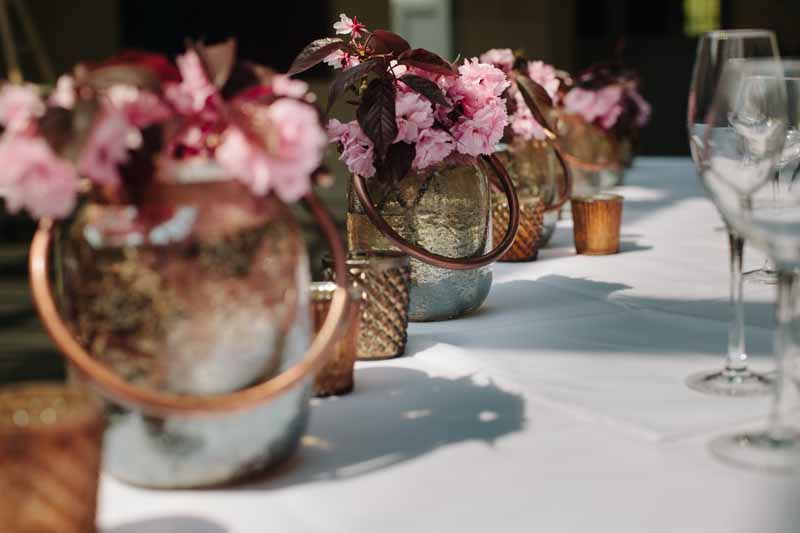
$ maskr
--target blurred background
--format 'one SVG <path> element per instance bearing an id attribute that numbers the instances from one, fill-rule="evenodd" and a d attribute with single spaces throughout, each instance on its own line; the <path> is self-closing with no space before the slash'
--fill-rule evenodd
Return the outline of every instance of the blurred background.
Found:
<path id="1" fill-rule="evenodd" d="M 41 44 L 56 73 L 67 71 L 79 60 L 100 60 L 130 47 L 175 54 L 182 50 L 187 37 L 212 43 L 232 36 L 238 39 L 241 56 L 285 71 L 298 51 L 311 40 L 332 33 L 331 25 L 341 12 L 356 16 L 371 29 L 387 28 L 402 34 L 415 46 L 428 48 L 450 58 L 475 56 L 489 48 L 522 48 L 531 59 L 540 59 L 573 73 L 595 62 L 612 59 L 619 48 L 625 63 L 639 72 L 644 82 L 643 95 L 651 102 L 654 110 L 651 122 L 641 134 L 641 155 L 688 156 L 685 134 L 685 107 L 697 35 L 720 28 L 768 28 L 777 32 L 783 56 L 800 56 L 800 0 L 375 0 L 307 0 L 292 2 L 245 1 L 201 2 L 194 0 L 0 0 L 0 25 L 8 27 L 19 50 L 23 77 L 34 82 L 47 81 L 38 69 L 34 49 L 25 38 L 25 24 L 32 23 L 41 38 Z M 28 295 L 25 259 L 34 224 L 23 215 L 10 217 L 0 209 L 0 381 L 59 377 L 63 372 L 60 361 L 39 326 Z M 339 218 L 343 219 L 345 175 L 333 152 L 328 159 L 337 176 L 336 186 L 322 193 Z M 330 70 L 321 67 L 304 74 L 324 104 Z M 309 244 L 314 255 L 322 248 L 317 237 L 309 227 Z M 344 103 L 331 112 L 341 119 L 351 112 Z M 8 63 L 3 54 L 0 72 L 6 72 Z M 3 53 L 9 49 L 4 40 Z"/>

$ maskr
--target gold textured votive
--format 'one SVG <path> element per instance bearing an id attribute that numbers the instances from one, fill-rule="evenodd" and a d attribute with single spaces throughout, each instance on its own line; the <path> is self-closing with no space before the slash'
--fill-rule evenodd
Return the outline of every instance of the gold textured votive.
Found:
<path id="1" fill-rule="evenodd" d="M 534 195 L 518 194 L 520 210 L 520 219 L 519 228 L 512 247 L 498 260 L 502 262 L 519 262 L 536 261 L 538 254 L 538 244 L 543 228 L 545 206 L 540 196 Z M 499 242 L 504 236 L 508 226 L 509 212 L 508 203 L 503 195 L 493 195 L 492 208 L 493 242 Z"/>
<path id="2" fill-rule="evenodd" d="M 346 394 L 352 391 L 354 384 L 354 368 L 357 352 L 358 335 L 360 323 L 360 312 L 362 301 L 362 291 L 355 287 L 351 287 L 350 294 L 350 306 L 347 327 L 344 334 L 334 345 L 325 365 L 316 373 L 314 384 L 314 395 L 319 397 Z M 315 332 L 319 331 L 327 316 L 333 296 L 338 286 L 332 282 L 317 282 L 311 284 L 311 309 Z"/>
<path id="3" fill-rule="evenodd" d="M 348 256 L 348 271 L 351 283 L 363 291 L 364 299 L 361 311 L 361 319 L 357 347 L 357 359 L 383 359 L 401 356 L 405 351 L 407 339 L 409 297 L 411 270 L 409 257 L 402 253 L 389 251 L 374 251 L 366 252 L 352 251 Z M 334 280 L 334 272 L 330 256 L 323 256 L 324 276 L 326 280 Z"/>
<path id="4" fill-rule="evenodd" d="M 605 255 L 617 253 L 619 249 L 623 196 L 607 193 L 598 193 L 593 195 L 572 197 L 571 202 L 571 209 L 573 220 L 573 228 L 576 250 L 577 254 L 592 255 Z"/>
<path id="5" fill-rule="evenodd" d="M 104 420 L 100 403 L 83 388 L 53 383 L 29 383 L 0 388 L 0 530 L 17 533 L 86 533 L 95 531 L 95 520 Z"/>

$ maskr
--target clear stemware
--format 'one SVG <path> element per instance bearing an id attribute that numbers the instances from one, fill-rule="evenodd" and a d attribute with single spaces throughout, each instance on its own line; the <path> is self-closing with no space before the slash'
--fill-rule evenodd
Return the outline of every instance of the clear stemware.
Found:
<path id="1" fill-rule="evenodd" d="M 777 60 L 779 56 L 775 33 L 765 30 L 733 30 L 709 32 L 699 39 L 689 96 L 687 121 L 691 153 L 698 170 L 702 168 L 700 157 L 702 149 L 698 128 L 702 129 L 705 115 L 709 112 L 724 66 L 730 62 L 753 58 L 764 58 Z M 768 376 L 751 370 L 747 364 L 743 299 L 742 267 L 744 239 L 731 228 L 726 221 L 730 247 L 730 298 L 732 314 L 728 337 L 728 345 L 724 367 L 718 370 L 698 372 L 689 376 L 686 382 L 690 388 L 706 394 L 733 396 L 752 396 L 769 394 L 773 382 Z"/>
<path id="2" fill-rule="evenodd" d="M 732 228 L 768 254 L 778 270 L 775 347 L 777 364 L 771 411 L 765 428 L 722 436 L 710 442 L 710 449 L 717 457 L 733 464 L 772 471 L 800 473 L 800 433 L 787 416 L 796 405 L 798 393 L 796 363 L 799 344 L 794 330 L 798 319 L 798 279 L 796 272 L 800 264 L 800 184 L 798 180 L 800 160 L 800 61 L 749 60 L 725 64 L 715 100 L 704 124 L 702 163 L 702 179 L 712 199 Z"/>

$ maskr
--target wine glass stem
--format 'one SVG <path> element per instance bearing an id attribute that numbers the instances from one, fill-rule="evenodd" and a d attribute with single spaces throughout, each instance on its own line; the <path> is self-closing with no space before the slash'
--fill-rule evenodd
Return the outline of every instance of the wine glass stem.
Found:
<path id="1" fill-rule="evenodd" d="M 746 361 L 747 357 L 745 350 L 745 337 L 742 271 L 744 240 L 729 229 L 730 257 L 730 299 L 733 315 L 729 330 L 728 351 L 727 356 L 726 369 L 733 371 L 744 371 L 747 367 Z"/>
<path id="2" fill-rule="evenodd" d="M 791 272 L 778 269 L 778 290 L 776 310 L 777 327 L 775 335 L 776 370 L 777 374 L 774 383 L 773 401 L 768 426 L 768 433 L 771 438 L 777 441 L 788 438 L 793 432 L 784 424 L 784 414 L 795 406 L 796 396 L 796 389 L 794 383 L 794 354 L 791 328 L 794 316 L 793 295 L 797 280 L 796 276 Z"/>

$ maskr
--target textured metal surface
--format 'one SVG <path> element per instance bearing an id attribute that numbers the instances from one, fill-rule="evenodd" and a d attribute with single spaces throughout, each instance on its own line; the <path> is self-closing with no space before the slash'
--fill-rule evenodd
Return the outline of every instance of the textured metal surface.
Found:
<path id="1" fill-rule="evenodd" d="M 309 270 L 303 242 L 289 212 L 274 199 L 254 203 L 249 195 L 226 198 L 204 196 L 195 204 L 166 207 L 171 216 L 152 225 L 133 208 L 90 205 L 72 222 L 63 239 L 64 316 L 70 321 L 79 341 L 99 360 L 132 384 L 160 391 L 205 396 L 233 392 L 265 380 L 298 364 L 310 344 L 311 328 L 308 300 Z M 311 375 L 284 394 L 257 407 L 222 414 L 202 416 L 154 416 L 109 402 L 109 425 L 105 438 L 104 462 L 112 475 L 136 485 L 163 488 L 188 488 L 226 483 L 274 464 L 292 453 L 304 429 L 312 380 Z M 178 214 L 192 208 L 196 215 L 182 221 Z"/>
<path id="2" fill-rule="evenodd" d="M 404 355 L 407 339 L 408 314 L 410 297 L 411 269 L 408 257 L 397 252 L 373 252 L 368 255 L 356 254 L 357 259 L 350 259 L 348 266 L 350 279 L 353 284 L 362 291 L 364 300 L 361 311 L 357 350 L 357 359 L 384 359 Z M 333 270 L 326 264 L 324 272 L 325 279 L 333 279 Z M 323 258 L 324 263 L 328 264 L 330 259 Z"/>
<path id="3" fill-rule="evenodd" d="M 579 116 L 562 113 L 558 117 L 560 144 L 568 155 L 567 159 L 573 178 L 573 195 L 579 196 L 592 194 L 622 184 L 624 169 L 622 164 L 624 156 L 623 147 L 619 140 L 611 133 L 595 125 L 588 123 Z"/>
<path id="4" fill-rule="evenodd" d="M 26 384 L 0 388 L 0 521 L 2 531 L 18 533 L 85 533 L 94 531 L 98 484 L 101 461 L 102 432 L 104 423 L 100 406 L 85 390 L 53 384 Z"/>
<path id="5" fill-rule="evenodd" d="M 535 261 L 538 255 L 538 244 L 542 232 L 545 207 L 538 196 L 528 196 L 520 195 L 520 222 L 518 231 L 512 247 L 499 261 L 504 262 L 516 262 Z M 504 232 L 508 222 L 508 205 L 495 194 L 493 200 L 493 231 L 496 238 Z"/>
<path id="6" fill-rule="evenodd" d="M 605 255 L 617 253 L 619 246 L 623 200 L 622 196 L 603 193 L 585 197 L 576 197 L 572 199 L 571 204 L 575 244 L 577 253 L 587 255 Z"/>
<path id="7" fill-rule="evenodd" d="M 433 252 L 450 257 L 467 257 L 491 251 L 491 227 L 490 196 L 487 178 L 481 167 L 471 162 L 448 162 L 425 172 L 408 175 L 388 191 L 380 190 L 380 180 L 370 179 L 370 193 L 387 222 L 403 237 Z M 458 271 L 439 268 L 412 259 L 409 319 L 413 321 L 445 320 L 464 315 L 479 308 L 488 294 L 492 279 L 490 267 Z M 393 246 L 370 222 L 351 189 L 349 193 L 347 227 L 349 248 L 355 250 L 395 250 Z"/>
<path id="8" fill-rule="evenodd" d="M 354 365 L 356 360 L 360 328 L 360 319 L 363 291 L 354 287 L 350 291 L 351 301 L 347 328 L 343 336 L 334 345 L 327 361 L 315 375 L 314 384 L 314 395 L 318 397 L 347 394 L 354 388 Z M 331 282 L 312 283 L 311 290 L 311 309 L 315 332 L 321 327 L 328 313 L 332 295 L 336 285 Z"/>

